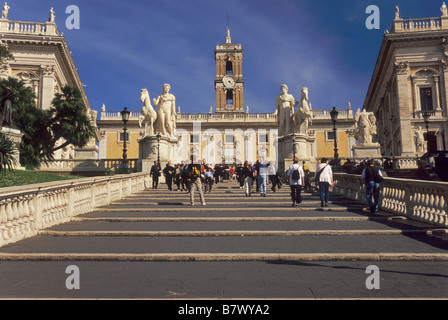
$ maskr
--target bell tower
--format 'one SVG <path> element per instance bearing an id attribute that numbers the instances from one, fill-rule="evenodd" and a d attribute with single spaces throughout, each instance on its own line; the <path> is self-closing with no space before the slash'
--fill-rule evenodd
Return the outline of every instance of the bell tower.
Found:
<path id="1" fill-rule="evenodd" d="M 243 101 L 244 82 L 242 72 L 243 51 L 241 44 L 233 44 L 232 42 L 229 28 L 227 28 L 227 32 L 226 43 L 216 46 L 215 52 L 216 70 L 216 75 L 215 86 L 217 102 L 216 103 L 216 112 L 244 112 Z"/>

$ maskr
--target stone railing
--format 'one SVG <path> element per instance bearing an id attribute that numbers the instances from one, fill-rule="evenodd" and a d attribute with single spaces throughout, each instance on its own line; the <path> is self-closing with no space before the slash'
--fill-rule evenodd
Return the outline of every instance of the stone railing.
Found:
<path id="1" fill-rule="evenodd" d="M 111 159 L 89 160 L 72 159 L 70 160 L 56 160 L 45 162 L 41 164 L 40 171 L 63 172 L 70 172 L 74 173 L 81 172 L 96 172 L 100 173 L 104 172 L 109 169 L 117 169 L 121 167 L 123 160 L 121 159 Z M 138 159 L 127 159 L 129 169 L 136 169 Z"/>
<path id="2" fill-rule="evenodd" d="M 10 21 L 6 19 L 0 19 L 0 32 L 11 33 L 15 34 L 36 35 L 48 35 L 59 36 L 56 24 L 53 22 L 40 23 L 36 22 Z"/>
<path id="3" fill-rule="evenodd" d="M 143 190 L 149 186 L 149 174 L 141 174 L 119 175 L 113 177 L 89 178 L 59 182 L 55 182 L 18 187 L 0 188 L 0 247 L 36 235 L 40 230 L 70 221 L 73 217 L 93 211 L 97 207 L 107 205 L 114 201 L 122 199 L 132 194 Z"/>
<path id="4" fill-rule="evenodd" d="M 448 183 L 444 182 L 432 182 L 417 180 L 390 178 L 385 178 L 381 185 L 380 200 L 380 209 L 384 211 L 407 217 L 407 218 L 422 221 L 442 227 L 448 227 Z M 335 185 L 334 192 L 344 197 L 366 203 L 365 190 L 364 183 L 360 175 L 355 175 L 341 174 L 337 173 L 335 175 Z"/>

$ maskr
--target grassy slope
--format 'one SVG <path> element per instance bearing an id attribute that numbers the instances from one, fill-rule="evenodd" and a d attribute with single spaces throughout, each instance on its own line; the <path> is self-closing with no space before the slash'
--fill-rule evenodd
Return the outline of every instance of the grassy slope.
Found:
<path id="1" fill-rule="evenodd" d="M 49 182 L 55 181 L 76 179 L 81 177 L 69 175 L 61 175 L 49 173 L 34 171 L 30 171 L 16 170 L 14 175 L 8 172 L 3 176 L 0 175 L 0 188 L 5 187 L 19 186 L 24 185 Z"/>

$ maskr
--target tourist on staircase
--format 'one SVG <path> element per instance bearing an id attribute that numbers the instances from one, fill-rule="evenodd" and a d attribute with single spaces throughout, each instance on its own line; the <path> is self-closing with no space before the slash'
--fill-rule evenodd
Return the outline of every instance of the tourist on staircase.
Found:
<path id="1" fill-rule="evenodd" d="M 306 185 L 304 179 L 305 175 L 303 169 L 299 164 L 299 159 L 295 158 L 287 173 L 288 178 L 291 191 L 291 198 L 293 207 L 297 207 L 302 202 L 301 195 L 302 187 Z"/>

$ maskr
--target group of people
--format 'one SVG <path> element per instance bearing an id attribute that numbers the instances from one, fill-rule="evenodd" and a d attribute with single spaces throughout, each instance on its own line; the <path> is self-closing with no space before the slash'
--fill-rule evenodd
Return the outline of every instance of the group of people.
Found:
<path id="1" fill-rule="evenodd" d="M 156 160 L 150 172 L 153 182 L 153 188 L 157 190 L 160 176 L 164 176 L 169 191 L 173 191 L 173 182 L 177 187 L 177 191 L 186 191 L 190 193 L 190 201 L 193 206 L 195 189 L 198 191 L 202 205 L 206 206 L 204 192 L 211 192 L 214 184 L 226 179 L 225 171 L 219 165 L 213 166 L 204 162 L 193 159 L 192 163 L 182 162 L 173 166 L 169 160 L 163 170 Z M 252 197 L 254 181 L 256 186 L 256 192 L 259 192 L 261 197 L 266 197 L 267 184 L 270 183 L 273 192 L 282 187 L 283 181 L 277 171 L 274 161 L 268 162 L 261 158 L 253 164 L 247 160 L 231 172 L 227 179 L 234 179 L 238 181 L 240 188 L 244 188 L 246 197 Z M 308 165 L 303 161 L 301 166 L 296 157 L 286 173 L 287 181 L 290 187 L 290 193 L 293 207 L 297 207 L 302 201 L 301 194 L 303 189 L 311 188 L 310 181 L 310 171 Z M 374 161 L 369 161 L 362 173 L 362 177 L 366 185 L 366 196 L 370 212 L 378 212 L 380 182 L 384 179 L 380 169 L 374 166 Z M 333 172 L 328 158 L 323 158 L 316 168 L 314 179 L 315 185 L 318 189 L 322 207 L 328 207 L 330 191 L 334 184 Z"/>
<path id="2" fill-rule="evenodd" d="M 203 192 L 211 192 L 213 181 L 213 169 L 208 165 L 207 165 L 194 159 L 191 163 L 182 162 L 173 166 L 169 160 L 163 170 L 158 162 L 156 160 L 150 170 L 150 175 L 152 178 L 153 183 L 152 188 L 157 190 L 159 183 L 159 177 L 163 175 L 169 191 L 174 191 L 173 182 L 177 187 L 177 191 L 187 191 L 190 195 L 190 199 L 191 205 L 194 205 L 194 197 L 195 189 L 198 191 L 202 206 L 206 205 Z"/>
<path id="3" fill-rule="evenodd" d="M 304 161 L 302 167 L 299 163 L 299 159 L 295 158 L 292 164 L 287 172 L 291 193 L 292 206 L 297 207 L 302 201 L 301 196 L 302 188 L 310 188 L 310 173 L 309 168 Z M 333 174 L 332 169 L 327 158 L 323 158 L 317 168 L 314 177 L 315 184 L 319 191 L 321 203 L 321 207 L 328 207 L 330 188 L 334 186 Z"/>

